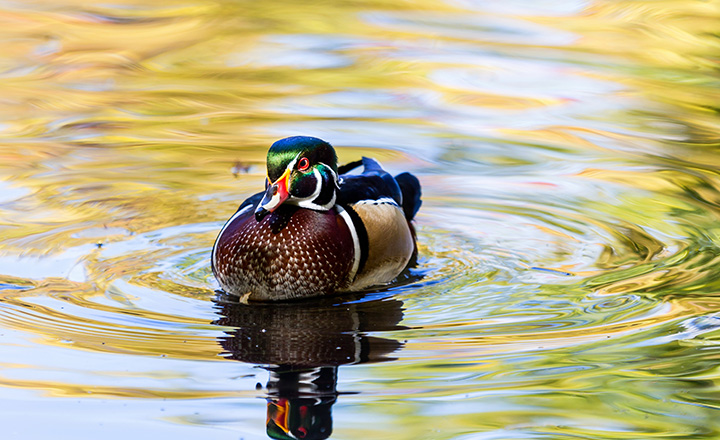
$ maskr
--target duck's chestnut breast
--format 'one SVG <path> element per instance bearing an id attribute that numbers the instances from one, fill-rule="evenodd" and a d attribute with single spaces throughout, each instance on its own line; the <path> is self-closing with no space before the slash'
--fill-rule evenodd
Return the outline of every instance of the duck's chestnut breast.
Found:
<path id="1" fill-rule="evenodd" d="M 227 292 L 243 296 L 250 300 L 278 300 L 326 294 L 340 290 L 348 284 L 354 256 L 353 238 L 347 224 L 334 208 L 328 211 L 317 211 L 290 206 L 282 206 L 258 222 L 250 209 L 237 213 L 225 226 L 217 240 L 213 254 L 213 267 L 220 284 Z"/>

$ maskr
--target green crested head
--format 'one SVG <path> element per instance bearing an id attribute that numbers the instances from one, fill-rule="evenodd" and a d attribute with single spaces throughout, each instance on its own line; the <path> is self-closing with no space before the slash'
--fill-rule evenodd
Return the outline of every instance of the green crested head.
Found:
<path id="1" fill-rule="evenodd" d="M 333 208 L 336 198 L 336 190 L 338 186 L 337 168 L 337 158 L 334 148 L 328 143 L 318 138 L 302 136 L 296 136 L 279 140 L 272 145 L 267 156 L 267 188 L 265 196 L 256 209 L 256 217 L 259 221 L 269 212 L 273 211 L 286 201 L 301 207 L 317 210 L 327 210 Z"/>
<path id="2" fill-rule="evenodd" d="M 318 138 L 303 136 L 295 136 L 282 139 L 277 141 L 271 146 L 267 156 L 267 175 L 271 182 L 275 181 L 284 173 L 288 166 L 295 160 L 295 168 L 304 168 L 297 165 L 305 165 L 298 163 L 304 158 L 308 159 L 309 169 L 320 163 L 329 167 L 337 174 L 337 157 L 334 148 L 328 143 Z"/>

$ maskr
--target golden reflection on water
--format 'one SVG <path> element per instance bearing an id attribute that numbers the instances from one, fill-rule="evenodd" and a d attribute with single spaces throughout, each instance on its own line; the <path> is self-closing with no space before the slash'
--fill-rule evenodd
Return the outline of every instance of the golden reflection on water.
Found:
<path id="1" fill-rule="evenodd" d="M 325 2 L 315 5 L 286 2 L 166 2 L 156 5 L 130 0 L 100 6 L 68 0 L 57 2 L 31 1 L 0 6 L 0 84 L 0 330 L 5 354 L 0 386 L 12 401 L 61 405 L 67 397 L 167 405 L 168 413 L 141 412 L 159 436 L 171 424 L 215 436 L 217 426 L 262 438 L 263 402 L 258 420 L 241 418 L 257 409 L 258 396 L 281 406 L 275 370 L 265 386 L 251 363 L 272 364 L 282 344 L 228 356 L 227 346 L 251 348 L 234 333 L 262 345 L 264 328 L 291 340 L 298 323 L 313 336 L 281 352 L 297 366 L 316 347 L 326 351 L 314 367 L 335 369 L 328 401 L 343 422 L 333 428 L 339 438 L 428 438 L 455 438 L 484 433 L 495 438 L 668 438 L 674 435 L 712 438 L 720 429 L 717 420 L 718 299 L 720 181 L 718 174 L 717 52 L 720 10 L 718 1 L 522 2 Z M 324 304 L 275 322 L 262 313 L 223 313 L 214 298 L 208 253 L 218 229 L 243 198 L 261 188 L 266 147 L 279 137 L 300 133 L 322 136 L 336 145 L 342 162 L 372 155 L 393 169 L 419 173 L 424 186 L 424 205 L 418 220 L 421 261 L 409 283 L 349 305 Z M 395 361 L 349 366 L 329 354 L 335 341 L 355 354 L 391 354 Z M 346 319 L 334 326 L 335 307 L 347 307 Z M 364 321 L 368 315 L 391 318 L 392 325 Z M 74 433 L 72 411 L 62 426 Z M 196 403 L 192 411 L 177 401 Z"/>

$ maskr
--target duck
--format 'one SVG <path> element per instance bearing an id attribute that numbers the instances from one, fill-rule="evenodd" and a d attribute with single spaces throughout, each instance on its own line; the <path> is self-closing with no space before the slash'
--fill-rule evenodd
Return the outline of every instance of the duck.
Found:
<path id="1" fill-rule="evenodd" d="M 248 197 L 222 227 L 213 246 L 211 258 L 212 271 L 223 292 L 240 298 L 241 302 L 263 302 L 282 301 L 363 291 L 388 285 L 404 271 L 417 256 L 417 240 L 413 220 L 421 205 L 421 187 L 418 178 L 407 172 L 392 176 L 376 160 L 366 157 L 339 167 L 336 151 L 330 143 L 315 137 L 294 136 L 278 140 L 269 147 L 266 162 L 265 190 Z M 361 166 L 362 172 L 350 173 Z"/>

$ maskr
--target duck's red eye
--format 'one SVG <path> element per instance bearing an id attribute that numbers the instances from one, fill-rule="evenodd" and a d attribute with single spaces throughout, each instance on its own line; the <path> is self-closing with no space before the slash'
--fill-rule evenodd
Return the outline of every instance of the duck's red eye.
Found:
<path id="1" fill-rule="evenodd" d="M 304 171 L 308 169 L 310 164 L 308 159 L 304 157 L 300 159 L 298 163 L 298 170 L 300 171 Z"/>

